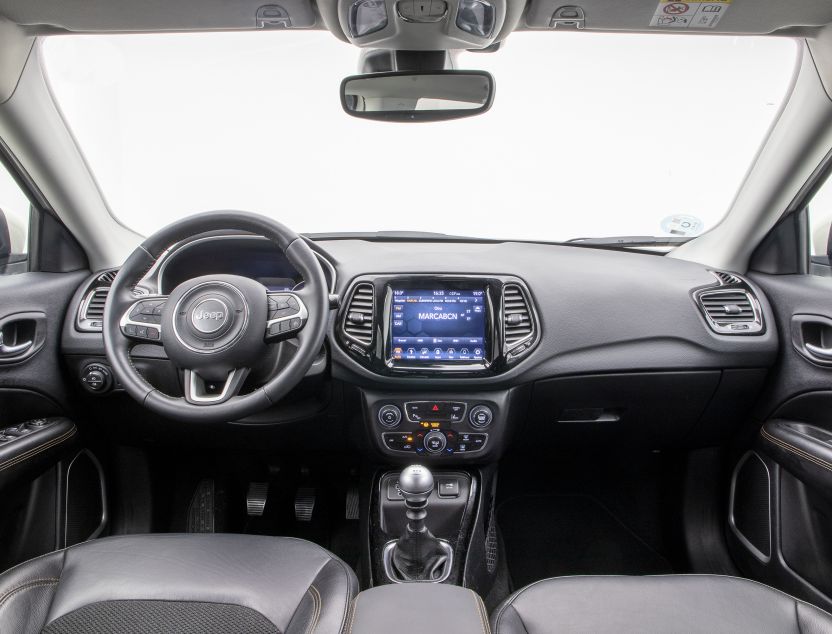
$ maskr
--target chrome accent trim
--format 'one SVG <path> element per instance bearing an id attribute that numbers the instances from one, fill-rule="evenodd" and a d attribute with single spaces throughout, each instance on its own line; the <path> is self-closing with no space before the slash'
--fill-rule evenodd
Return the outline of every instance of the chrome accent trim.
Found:
<path id="1" fill-rule="evenodd" d="M 100 522 L 95 530 L 84 541 L 88 541 L 99 537 L 107 525 L 109 518 L 107 500 L 107 496 L 106 481 L 103 469 L 100 462 L 94 454 L 89 449 L 83 449 L 76 454 L 71 460 L 66 472 L 66 483 L 64 499 L 64 510 L 68 509 L 71 480 L 71 470 L 77 459 L 83 455 L 88 457 L 97 471 L 99 477 L 102 511 Z M 67 536 L 69 528 L 68 523 L 68 515 L 65 511 L 63 539 L 63 547 L 68 546 L 67 541 Z"/>
<path id="2" fill-rule="evenodd" d="M 695 295 L 696 303 L 711 329 L 718 334 L 739 335 L 757 334 L 761 332 L 764 326 L 762 309 L 758 300 L 754 294 L 745 288 L 739 287 L 734 288 L 727 288 L 705 289 L 698 291 Z M 747 298 L 751 306 L 754 317 L 754 321 L 739 321 L 733 323 L 749 325 L 747 329 L 732 329 L 731 325 L 720 325 L 710 316 L 703 303 L 703 297 L 707 296 L 731 294 L 733 293 L 743 293 Z M 731 316 L 725 316 L 729 319 Z"/>
<path id="3" fill-rule="evenodd" d="M 769 526 L 768 536 L 769 540 L 769 554 L 772 550 L 772 530 L 773 528 L 770 515 L 771 511 L 771 473 L 767 464 L 755 451 L 748 451 L 739 461 L 733 471 L 730 485 L 728 522 L 732 531 L 741 543 L 759 560 L 763 563 L 768 563 L 771 559 L 771 554 L 767 555 L 762 552 L 749 541 L 737 526 L 734 513 L 737 477 L 740 470 L 752 457 L 757 459 L 763 466 L 766 472 L 767 477 L 768 501 L 767 507 L 769 512 L 769 516 L 768 520 Z"/>
<path id="4" fill-rule="evenodd" d="M 237 368 L 229 372 L 222 389 L 221 393 L 217 395 L 206 396 L 203 390 L 199 389 L 197 379 L 204 381 L 195 371 L 187 369 L 184 371 L 188 376 L 186 383 L 186 387 L 188 390 L 188 396 L 186 400 L 196 403 L 208 404 L 225 400 L 228 394 L 231 385 L 240 369 Z"/>
<path id="5" fill-rule="evenodd" d="M 340 322 L 339 329 L 341 334 L 360 348 L 365 351 L 370 350 L 375 340 L 377 295 L 374 283 L 369 281 L 360 281 L 353 284 L 348 296 L 348 300 L 343 304 L 344 308 L 343 317 Z M 371 329 L 371 341 L 369 344 L 349 334 L 346 329 L 346 324 L 350 311 L 350 307 L 358 289 L 365 285 L 370 287 L 372 291 L 372 298 L 371 319 L 370 323 Z"/>
<path id="6" fill-rule="evenodd" d="M 86 313 L 91 302 L 95 294 L 102 291 L 110 292 L 111 287 L 107 286 L 95 286 L 88 291 L 84 297 L 79 307 L 76 317 L 76 321 L 75 325 L 77 330 L 81 332 L 103 332 L 103 315 L 101 319 L 102 323 L 102 327 L 92 327 L 89 322 L 95 321 L 86 317 Z"/>
<path id="7" fill-rule="evenodd" d="M 525 345 L 524 352 L 528 350 L 537 338 L 538 330 L 538 318 L 537 313 L 531 298 L 531 294 L 525 286 L 517 282 L 508 282 L 502 285 L 498 314 L 504 354 L 508 357 L 519 347 Z M 506 314 L 505 309 L 506 297 L 506 290 L 509 286 L 517 288 L 528 310 L 531 332 L 523 338 L 511 343 L 511 348 L 507 349 L 509 345 L 506 340 Z"/>

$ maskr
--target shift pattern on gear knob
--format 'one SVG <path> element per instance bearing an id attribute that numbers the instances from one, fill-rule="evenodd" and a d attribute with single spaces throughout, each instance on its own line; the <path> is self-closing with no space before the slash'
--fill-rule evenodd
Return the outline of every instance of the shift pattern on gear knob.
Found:
<path id="1" fill-rule="evenodd" d="M 398 485 L 402 495 L 407 503 L 414 503 L 419 504 L 425 502 L 433 490 L 434 486 L 434 479 L 432 474 L 428 468 L 424 466 L 415 464 L 407 467 L 400 473 Z"/>

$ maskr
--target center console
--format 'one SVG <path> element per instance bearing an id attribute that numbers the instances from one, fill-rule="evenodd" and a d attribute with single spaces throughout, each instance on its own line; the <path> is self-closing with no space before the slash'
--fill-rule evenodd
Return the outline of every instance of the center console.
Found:
<path id="1" fill-rule="evenodd" d="M 352 283 L 339 318 L 338 339 L 340 345 L 359 363 L 377 374 L 392 376 L 477 376 L 498 374 L 505 371 L 528 354 L 538 344 L 540 327 L 530 292 L 521 280 L 512 276 L 487 277 L 435 275 L 413 275 L 409 276 L 361 276 Z"/>
<path id="2" fill-rule="evenodd" d="M 498 459 L 507 439 L 509 428 L 508 421 L 522 419 L 525 400 L 518 396 L 524 391 L 523 387 L 504 390 L 460 392 L 402 392 L 362 390 L 364 414 L 373 449 L 389 461 L 396 463 L 419 461 L 435 464 L 466 462 L 492 462 Z"/>

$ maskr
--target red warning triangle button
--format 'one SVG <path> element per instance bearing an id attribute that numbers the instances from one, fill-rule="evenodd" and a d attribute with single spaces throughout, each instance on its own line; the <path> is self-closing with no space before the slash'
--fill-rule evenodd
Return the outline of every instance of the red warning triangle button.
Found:
<path id="1" fill-rule="evenodd" d="M 438 412 L 439 410 L 439 408 L 437 404 L 434 404 L 432 408 L 433 413 L 434 412 Z"/>

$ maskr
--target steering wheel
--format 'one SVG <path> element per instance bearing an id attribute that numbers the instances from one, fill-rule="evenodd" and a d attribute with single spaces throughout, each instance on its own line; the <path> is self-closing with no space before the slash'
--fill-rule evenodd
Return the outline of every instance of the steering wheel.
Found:
<path id="1" fill-rule="evenodd" d="M 233 421 L 262 411 L 278 402 L 305 376 L 323 344 L 330 310 L 328 288 L 320 262 L 307 243 L 287 227 L 262 215 L 237 211 L 217 211 L 195 215 L 169 225 L 145 240 L 127 259 L 112 284 L 105 308 L 103 327 L 105 350 L 115 376 L 130 396 L 149 409 L 168 418 L 199 422 Z M 194 278 L 181 283 L 168 295 L 134 296 L 133 289 L 171 246 L 194 235 L 217 230 L 239 230 L 262 236 L 276 243 L 305 281 L 303 289 L 286 292 L 271 292 L 253 279 L 234 275 L 213 275 Z M 148 383 L 134 367 L 129 350 L 139 342 L 162 345 L 169 359 L 183 374 L 184 397 L 169 396 Z M 289 361 L 252 392 L 241 395 L 240 390 L 252 370 L 263 371 L 273 343 L 288 339 L 297 340 L 297 351 Z"/>

